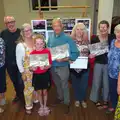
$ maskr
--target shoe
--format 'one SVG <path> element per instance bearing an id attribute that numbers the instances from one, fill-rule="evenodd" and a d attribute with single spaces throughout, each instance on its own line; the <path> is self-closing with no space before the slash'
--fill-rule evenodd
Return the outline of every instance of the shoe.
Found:
<path id="1" fill-rule="evenodd" d="M 19 101 L 19 97 L 16 96 L 12 101 L 12 103 L 15 103 Z"/>
<path id="2" fill-rule="evenodd" d="M 40 116 L 44 116 L 44 110 L 43 106 L 41 106 L 38 111 L 38 113 Z"/>
<path id="3" fill-rule="evenodd" d="M 81 104 L 83 108 L 87 108 L 87 103 L 84 101 L 82 101 Z"/>
<path id="4" fill-rule="evenodd" d="M 4 109 L 0 108 L 0 113 L 3 113 L 4 111 Z"/>
<path id="5" fill-rule="evenodd" d="M 75 106 L 78 107 L 80 106 L 80 102 L 79 101 L 75 101 Z"/>
<path id="6" fill-rule="evenodd" d="M 65 109 L 64 114 L 67 115 L 70 113 L 70 105 L 68 104 L 69 105 L 65 105 Z"/>
<path id="7" fill-rule="evenodd" d="M 32 102 L 35 103 L 35 104 L 39 102 L 39 99 L 38 101 L 37 99 Z"/>
<path id="8" fill-rule="evenodd" d="M 44 110 L 44 114 L 45 116 L 50 115 L 48 114 L 52 111 L 47 107 L 44 107 L 43 110 Z"/>
<path id="9" fill-rule="evenodd" d="M 110 114 L 114 112 L 116 110 L 113 108 L 108 108 L 106 112 L 106 114 Z"/>
<path id="10" fill-rule="evenodd" d="M 56 105 L 64 103 L 63 102 L 63 100 L 57 99 L 56 99 L 54 103 L 53 102 L 52 106 L 56 106 Z"/>
<path id="11" fill-rule="evenodd" d="M 2 100 L 1 98 L 0 105 L 2 106 L 6 104 L 6 100 L 3 98 Z"/>

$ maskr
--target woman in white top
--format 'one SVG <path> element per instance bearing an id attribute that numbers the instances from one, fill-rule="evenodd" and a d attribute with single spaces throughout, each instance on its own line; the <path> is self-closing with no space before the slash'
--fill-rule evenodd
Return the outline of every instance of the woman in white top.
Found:
<path id="1" fill-rule="evenodd" d="M 32 99 L 34 88 L 32 86 L 32 73 L 29 69 L 29 55 L 32 50 L 33 50 L 34 46 L 34 42 L 32 37 L 33 37 L 31 26 L 31 25 L 26 23 L 22 25 L 21 31 L 21 35 L 18 41 L 18 43 L 16 47 L 16 59 L 18 68 L 21 74 L 22 78 L 24 82 L 24 91 L 25 103 L 26 113 L 30 114 L 31 112 L 32 107 L 33 109 L 33 104 Z"/>

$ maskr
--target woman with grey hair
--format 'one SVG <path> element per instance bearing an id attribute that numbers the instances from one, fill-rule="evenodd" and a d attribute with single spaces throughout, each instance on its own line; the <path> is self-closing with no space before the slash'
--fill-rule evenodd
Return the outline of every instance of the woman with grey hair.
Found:
<path id="1" fill-rule="evenodd" d="M 110 50 L 108 54 L 108 69 L 109 81 L 110 97 L 111 106 L 108 108 L 107 113 L 110 113 L 114 111 L 116 107 L 118 98 L 117 90 L 118 82 L 119 67 L 120 63 L 120 24 L 119 24 L 115 27 L 114 31 L 116 38 L 117 39 L 113 39 L 112 43 L 111 41 L 111 46 Z"/>
<path id="2" fill-rule="evenodd" d="M 75 106 L 78 107 L 79 107 L 79 106 L 81 102 L 82 107 L 85 108 L 87 107 L 87 103 L 85 101 L 86 94 L 88 83 L 88 78 L 89 70 L 88 68 L 86 69 L 72 69 L 70 70 L 71 72 L 72 85 L 73 87 L 75 99 Z M 82 48 L 78 50 L 80 50 L 80 56 L 87 57 L 88 57 L 89 53 L 88 46 L 89 42 L 88 37 L 88 32 L 85 25 L 82 23 L 78 23 L 73 27 L 72 31 L 71 36 L 75 42 L 79 49 L 80 47 Z"/>
<path id="3" fill-rule="evenodd" d="M 102 109 L 106 109 L 108 106 L 109 93 L 109 89 L 108 72 L 108 62 L 107 55 L 108 53 L 106 52 L 104 53 L 99 55 L 95 55 L 91 54 L 90 55 L 91 58 L 95 58 L 95 63 L 94 67 L 93 78 L 92 87 L 90 95 L 90 100 L 95 103 L 96 107 L 100 110 Z M 112 37 L 112 36 L 108 34 L 109 30 L 109 25 L 108 21 L 104 20 L 103 20 L 98 24 L 99 34 L 100 35 L 98 35 L 93 38 L 92 37 L 91 44 L 93 44 L 100 43 L 98 44 L 104 43 L 109 45 L 109 44 L 113 38 Z M 100 93 L 101 91 L 102 95 L 103 105 L 100 100 L 101 95 Z"/>

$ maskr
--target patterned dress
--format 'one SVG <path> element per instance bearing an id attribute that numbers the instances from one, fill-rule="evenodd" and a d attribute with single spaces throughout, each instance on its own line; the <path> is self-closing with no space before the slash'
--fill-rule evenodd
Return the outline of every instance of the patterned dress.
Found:
<path id="1" fill-rule="evenodd" d="M 5 44 L 3 39 L 1 37 L 0 39 L 0 69 L 5 63 Z"/>
<path id="2" fill-rule="evenodd" d="M 114 120 L 120 120 L 120 96 L 119 96 L 117 105 L 115 113 Z"/>
<path id="3" fill-rule="evenodd" d="M 32 100 L 34 88 L 32 86 L 32 77 L 33 73 L 29 70 L 29 57 L 30 51 L 24 44 L 25 51 L 25 55 L 23 64 L 24 68 L 24 71 L 26 75 L 26 81 L 24 81 L 24 86 L 25 86 L 24 90 L 24 94 L 26 106 L 26 109 L 29 110 L 33 108 L 33 101 Z"/>
<path id="4" fill-rule="evenodd" d="M 120 95 L 118 98 L 118 101 L 115 113 L 114 120 L 120 120 Z M 119 73 L 120 71 L 120 64 L 119 66 Z"/>

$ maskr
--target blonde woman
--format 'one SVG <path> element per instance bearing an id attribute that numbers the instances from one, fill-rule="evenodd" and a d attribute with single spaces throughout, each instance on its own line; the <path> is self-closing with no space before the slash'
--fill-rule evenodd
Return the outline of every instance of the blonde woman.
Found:
<path id="1" fill-rule="evenodd" d="M 75 98 L 75 105 L 77 108 L 78 106 L 79 108 L 80 102 L 83 108 L 87 108 L 87 103 L 85 102 L 86 92 L 88 84 L 88 79 L 89 69 L 71 69 L 72 87 L 73 86 Z M 88 33 L 86 27 L 83 23 L 77 23 L 73 28 L 71 35 L 71 36 L 75 42 L 77 46 L 81 47 L 80 56 L 84 56 L 88 57 L 89 53 L 88 47 L 87 47 L 89 43 L 88 37 Z M 83 48 L 82 49 L 83 44 L 85 48 Z"/>
<path id="2" fill-rule="evenodd" d="M 21 31 L 21 35 L 19 39 L 19 43 L 17 44 L 16 51 L 16 59 L 18 68 L 21 74 L 22 78 L 24 82 L 24 91 L 25 103 L 26 113 L 30 114 L 31 112 L 31 110 L 33 107 L 32 97 L 34 89 L 32 86 L 32 73 L 29 69 L 29 56 L 30 52 L 34 49 L 34 42 L 32 36 L 32 32 L 31 25 L 26 23 L 22 25 Z"/>

